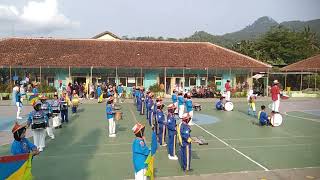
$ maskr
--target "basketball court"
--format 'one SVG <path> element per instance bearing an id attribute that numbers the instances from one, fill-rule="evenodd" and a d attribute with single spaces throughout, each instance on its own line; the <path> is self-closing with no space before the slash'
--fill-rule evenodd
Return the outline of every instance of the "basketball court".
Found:
<path id="1" fill-rule="evenodd" d="M 283 112 L 283 124 L 278 127 L 261 127 L 254 124 L 257 119 L 247 115 L 247 104 L 244 99 L 236 99 L 234 103 L 235 109 L 230 112 L 215 111 L 214 104 L 217 99 L 206 99 L 205 102 L 201 99 L 202 110 L 195 112 L 191 136 L 201 136 L 210 144 L 201 146 L 197 144 L 192 144 L 192 155 L 191 168 L 194 170 L 185 174 L 181 169 L 178 161 L 168 160 L 166 147 L 159 147 L 155 157 L 155 172 L 157 178 L 164 179 L 193 179 L 197 178 L 206 179 L 320 179 L 320 99 L 290 99 L 281 103 L 280 111 Z M 121 110 L 123 114 L 123 119 L 117 122 L 117 138 L 108 138 L 107 121 L 105 117 L 105 104 L 82 104 L 77 115 L 69 113 L 70 123 L 61 129 L 55 130 L 56 140 L 47 139 L 45 151 L 33 159 L 33 174 L 36 180 L 89 179 L 134 179 L 132 160 L 131 144 L 134 137 L 131 128 L 138 121 L 146 125 L 146 117 L 138 114 L 134 105 L 126 100 L 126 103 L 121 104 Z M 9 153 L 10 149 L 9 145 L 1 145 L 0 154 L 5 155 Z M 1 119 L 1 133 L 5 133 L 5 129 L 10 129 L 7 121 Z M 150 145 L 151 132 L 148 124 L 146 126 L 146 134 L 147 144 Z M 258 101 L 256 106 L 258 111 L 261 105 L 269 105 L 271 101 Z M 8 110 L 14 108 L 10 106 L 0 106 Z M 4 139 L 2 135 L 0 143 L 4 144 Z M 197 98 L 192 100 L 197 103 Z M 1 111 L 1 116 L 5 110 Z"/>

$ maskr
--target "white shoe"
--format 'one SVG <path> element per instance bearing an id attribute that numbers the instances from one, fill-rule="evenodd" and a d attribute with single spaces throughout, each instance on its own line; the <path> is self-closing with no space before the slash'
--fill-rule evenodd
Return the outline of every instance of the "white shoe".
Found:
<path id="1" fill-rule="evenodd" d="M 178 157 L 176 155 L 172 157 L 172 160 L 178 160 Z"/>
<path id="2" fill-rule="evenodd" d="M 43 148 L 39 148 L 39 151 L 42 152 L 43 150 Z"/>
<path id="3" fill-rule="evenodd" d="M 110 137 L 116 137 L 116 134 L 112 134 L 110 135 L 108 136 Z"/>
<path id="4" fill-rule="evenodd" d="M 24 119 L 21 117 L 17 117 L 17 119 L 22 120 L 20 119 Z"/>
<path id="5" fill-rule="evenodd" d="M 112 134 L 109 134 L 109 137 L 112 137 Z"/>
<path id="6" fill-rule="evenodd" d="M 51 136 L 51 139 L 54 140 L 55 138 L 55 136 Z"/>
<path id="7" fill-rule="evenodd" d="M 160 146 L 166 147 L 167 145 L 168 144 L 163 144 Z"/>
<path id="8" fill-rule="evenodd" d="M 193 125 L 195 124 L 192 122 L 191 121 L 188 125 L 192 126 Z"/>

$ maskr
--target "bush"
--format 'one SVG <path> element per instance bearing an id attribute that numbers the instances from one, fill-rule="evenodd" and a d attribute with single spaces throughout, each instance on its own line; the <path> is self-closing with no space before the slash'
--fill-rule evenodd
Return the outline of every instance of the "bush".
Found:
<path id="1" fill-rule="evenodd" d="M 159 84 L 155 84 L 151 86 L 150 85 L 149 90 L 155 93 L 158 92 L 164 92 L 164 89 L 161 89 L 160 85 Z"/>
<path id="2" fill-rule="evenodd" d="M 51 86 L 49 86 L 46 82 L 42 82 L 38 87 L 39 94 L 40 93 L 52 93 L 57 91 L 55 87 Z"/>

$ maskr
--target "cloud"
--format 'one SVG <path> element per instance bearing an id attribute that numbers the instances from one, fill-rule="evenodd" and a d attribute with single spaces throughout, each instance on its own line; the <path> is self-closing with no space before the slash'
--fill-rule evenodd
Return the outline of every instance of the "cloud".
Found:
<path id="1" fill-rule="evenodd" d="M 8 6 L 0 4 L 0 26 L 4 26 L 3 30 L 11 31 L 13 26 L 15 32 L 26 34 L 47 34 L 55 31 L 67 29 L 76 28 L 80 26 L 79 22 L 71 20 L 61 13 L 58 9 L 58 4 L 57 0 L 44 0 L 42 1 L 30 1 L 22 8 L 21 12 L 14 6 Z"/>

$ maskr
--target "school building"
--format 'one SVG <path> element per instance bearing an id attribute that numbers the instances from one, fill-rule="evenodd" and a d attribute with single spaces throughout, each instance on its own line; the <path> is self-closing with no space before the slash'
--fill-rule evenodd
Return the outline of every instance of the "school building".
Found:
<path id="1" fill-rule="evenodd" d="M 205 86 L 212 83 L 216 85 L 216 89 L 223 91 L 225 82 L 230 79 L 233 86 L 240 83 L 246 82 L 252 85 L 252 76 L 257 73 L 262 72 L 269 72 L 271 66 L 249 57 L 211 43 L 201 42 L 182 42 L 148 41 L 134 41 L 122 40 L 111 33 L 105 32 L 91 39 L 65 39 L 43 38 L 8 38 L 0 40 L 0 63 L 1 71 L 8 75 L 9 80 L 17 79 L 22 80 L 27 76 L 32 81 L 40 82 L 44 81 L 53 86 L 58 87 L 61 81 L 65 86 L 68 82 L 89 83 L 97 83 L 108 82 L 117 84 L 121 82 L 127 89 L 133 86 L 143 86 L 147 89 L 154 84 L 163 84 L 167 94 L 171 94 L 174 87 L 179 86 L 184 89 L 188 89 L 194 86 Z"/>

